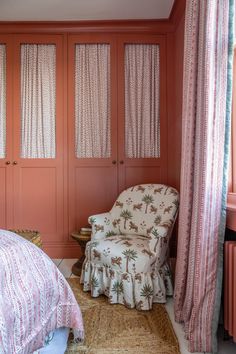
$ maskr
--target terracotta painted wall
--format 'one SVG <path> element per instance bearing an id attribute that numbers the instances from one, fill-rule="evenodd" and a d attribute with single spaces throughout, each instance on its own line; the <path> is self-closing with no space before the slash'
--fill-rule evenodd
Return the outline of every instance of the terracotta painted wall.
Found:
<path id="1" fill-rule="evenodd" d="M 169 144 L 168 151 L 169 149 L 168 170 L 169 184 L 180 190 L 180 178 L 181 158 L 182 118 L 182 104 L 183 82 L 183 65 L 184 43 L 184 13 L 179 23 L 174 36 L 175 58 L 173 68 L 174 71 L 175 85 L 172 87 L 170 83 L 168 89 L 170 90 L 169 97 L 171 93 L 173 96 L 174 107 L 173 110 L 173 116 L 169 117 L 168 136 L 169 140 Z M 176 257 L 177 250 L 178 230 L 177 226 L 178 220 L 176 224 L 171 241 L 171 257 Z"/>
<path id="2" fill-rule="evenodd" d="M 173 186 L 179 190 L 180 184 L 181 141 L 182 117 L 182 109 L 183 65 L 184 36 L 184 16 L 182 16 L 181 20 L 174 35 L 173 42 L 175 56 L 173 59 L 171 56 L 171 50 L 167 59 L 170 63 L 169 64 L 169 77 L 170 75 L 169 83 L 167 89 L 168 101 L 169 105 L 168 110 L 168 157 L 168 183 Z"/>
<path id="3" fill-rule="evenodd" d="M 176 106 L 176 125 L 175 127 L 178 138 L 178 143 L 175 150 L 176 162 L 176 170 L 178 171 L 176 175 L 176 181 L 178 188 L 180 184 L 180 168 L 181 160 L 180 162 L 181 156 L 181 139 L 182 119 L 182 115 L 183 81 L 183 67 L 184 45 L 184 15 L 181 20 L 177 29 L 175 37 L 176 59 L 175 73 L 176 79 L 176 88 L 175 86 L 176 100 L 175 102 Z"/>

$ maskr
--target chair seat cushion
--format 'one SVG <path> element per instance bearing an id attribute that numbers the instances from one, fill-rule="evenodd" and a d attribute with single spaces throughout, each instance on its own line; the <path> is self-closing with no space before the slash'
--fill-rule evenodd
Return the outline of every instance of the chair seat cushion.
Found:
<path id="1" fill-rule="evenodd" d="M 91 261 L 104 266 L 111 266 L 114 270 L 118 270 L 122 272 L 130 273 L 135 274 L 141 272 L 146 272 L 150 271 L 153 263 L 154 265 L 156 259 L 156 255 L 150 251 L 149 245 L 149 241 L 147 238 L 140 236 L 134 238 L 133 235 L 115 235 L 115 236 L 104 238 L 94 242 L 91 242 L 90 249 L 90 253 L 89 257 Z"/>

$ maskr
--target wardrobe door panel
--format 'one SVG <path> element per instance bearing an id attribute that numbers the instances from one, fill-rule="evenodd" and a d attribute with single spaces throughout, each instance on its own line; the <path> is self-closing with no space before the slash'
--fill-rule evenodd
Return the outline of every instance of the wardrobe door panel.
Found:
<path id="1" fill-rule="evenodd" d="M 109 167 L 103 166 L 104 167 L 98 166 L 100 167 L 93 166 L 95 167 L 80 167 L 76 168 L 75 177 L 76 192 L 74 201 L 75 203 L 76 216 L 74 221 L 75 225 L 75 229 L 79 229 L 83 225 L 87 225 L 88 221 L 88 216 L 96 214 L 101 212 L 105 212 L 109 211 L 113 204 L 115 199 L 114 189 L 114 185 L 116 185 L 116 181 L 114 177 L 113 169 Z"/>
<path id="2" fill-rule="evenodd" d="M 12 99 L 13 95 L 12 88 L 12 40 L 11 36 L 5 35 L 0 35 L 0 228 L 6 229 L 10 227 L 12 222 L 12 205 L 11 201 L 13 196 L 12 183 L 12 168 L 11 164 L 12 156 Z"/>
<path id="3" fill-rule="evenodd" d="M 132 185 L 139 183 L 163 183 L 167 182 L 167 124 L 166 101 L 166 51 L 165 36 L 129 35 L 119 38 L 118 55 L 119 62 L 118 69 L 118 134 L 119 148 L 118 152 L 119 160 L 119 188 L 122 190 Z"/>
<path id="4" fill-rule="evenodd" d="M 92 214 L 101 212 L 110 208 L 117 194 L 117 120 L 116 106 L 117 102 L 116 73 L 116 46 L 112 36 L 90 34 L 92 35 L 69 35 L 69 83 L 68 87 L 69 95 L 69 189 L 69 224 L 70 230 L 79 229 L 88 223 L 88 217 Z"/>
<path id="5" fill-rule="evenodd" d="M 154 183 L 153 176 L 155 176 L 155 180 L 162 182 L 163 180 L 162 176 L 161 175 L 161 170 L 159 166 L 155 167 L 151 166 L 146 166 L 145 168 L 142 166 L 130 166 L 125 168 L 125 174 L 124 179 L 125 177 L 126 188 L 130 187 L 134 185 L 146 183 Z"/>
<path id="6" fill-rule="evenodd" d="M 16 194 L 16 198 L 17 210 L 15 222 L 18 226 L 20 224 L 21 228 L 26 229 L 38 229 L 42 235 L 45 242 L 52 242 L 58 240 L 58 236 L 55 232 L 57 229 L 57 197 L 60 191 L 57 191 L 57 169 L 54 167 L 25 167 L 20 168 L 17 177 L 19 177 L 19 181 L 17 181 L 18 187 L 18 195 Z"/>
<path id="7" fill-rule="evenodd" d="M 4 159 L 6 156 L 6 86 L 7 88 L 6 81 L 6 54 L 7 48 L 5 42 L 4 44 L 0 44 L 0 159 Z"/>
<path id="8" fill-rule="evenodd" d="M 6 86 L 7 88 L 6 81 L 6 44 L 0 44 L 0 162 L 0 219 L 0 228 L 6 228 L 7 224 L 6 215 L 6 193 L 7 189 L 6 166 L 4 164 L 6 156 Z"/>
<path id="9" fill-rule="evenodd" d="M 0 228 L 2 229 L 6 229 L 7 227 L 7 212 L 6 208 L 7 204 L 7 187 L 6 168 L 4 167 L 0 167 Z"/>
<path id="10" fill-rule="evenodd" d="M 14 207 L 14 228 L 28 228 L 40 230 L 46 251 L 50 244 L 56 241 L 61 244 L 65 236 L 64 232 L 63 215 L 64 190 L 63 181 L 63 156 L 64 148 L 63 117 L 63 37 L 59 35 L 14 35 L 14 58 L 15 96 L 13 129 L 14 133 L 13 160 L 12 165 L 13 170 L 15 194 Z"/>

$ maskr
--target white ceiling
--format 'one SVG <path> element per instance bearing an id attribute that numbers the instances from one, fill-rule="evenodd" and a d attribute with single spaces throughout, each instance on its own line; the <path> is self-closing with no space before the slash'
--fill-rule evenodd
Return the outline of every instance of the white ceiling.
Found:
<path id="1" fill-rule="evenodd" d="M 0 21 L 63 21 L 67 20 L 71 21 L 84 20 L 136 19 L 161 19 L 169 17 L 174 1 L 175 0 L 0 0 Z"/>

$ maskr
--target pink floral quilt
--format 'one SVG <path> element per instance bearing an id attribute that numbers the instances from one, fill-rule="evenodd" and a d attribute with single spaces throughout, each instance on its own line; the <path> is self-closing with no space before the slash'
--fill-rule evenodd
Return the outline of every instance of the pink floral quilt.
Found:
<path id="1" fill-rule="evenodd" d="M 25 354 L 31 353 L 42 347 L 46 336 L 49 332 L 57 328 L 64 327 L 68 327 L 73 328 L 74 336 L 75 340 L 82 340 L 84 334 L 83 323 L 80 308 L 76 301 L 71 289 L 63 276 L 48 256 L 36 246 L 10 231 L 0 230 L 0 354 Z"/>

